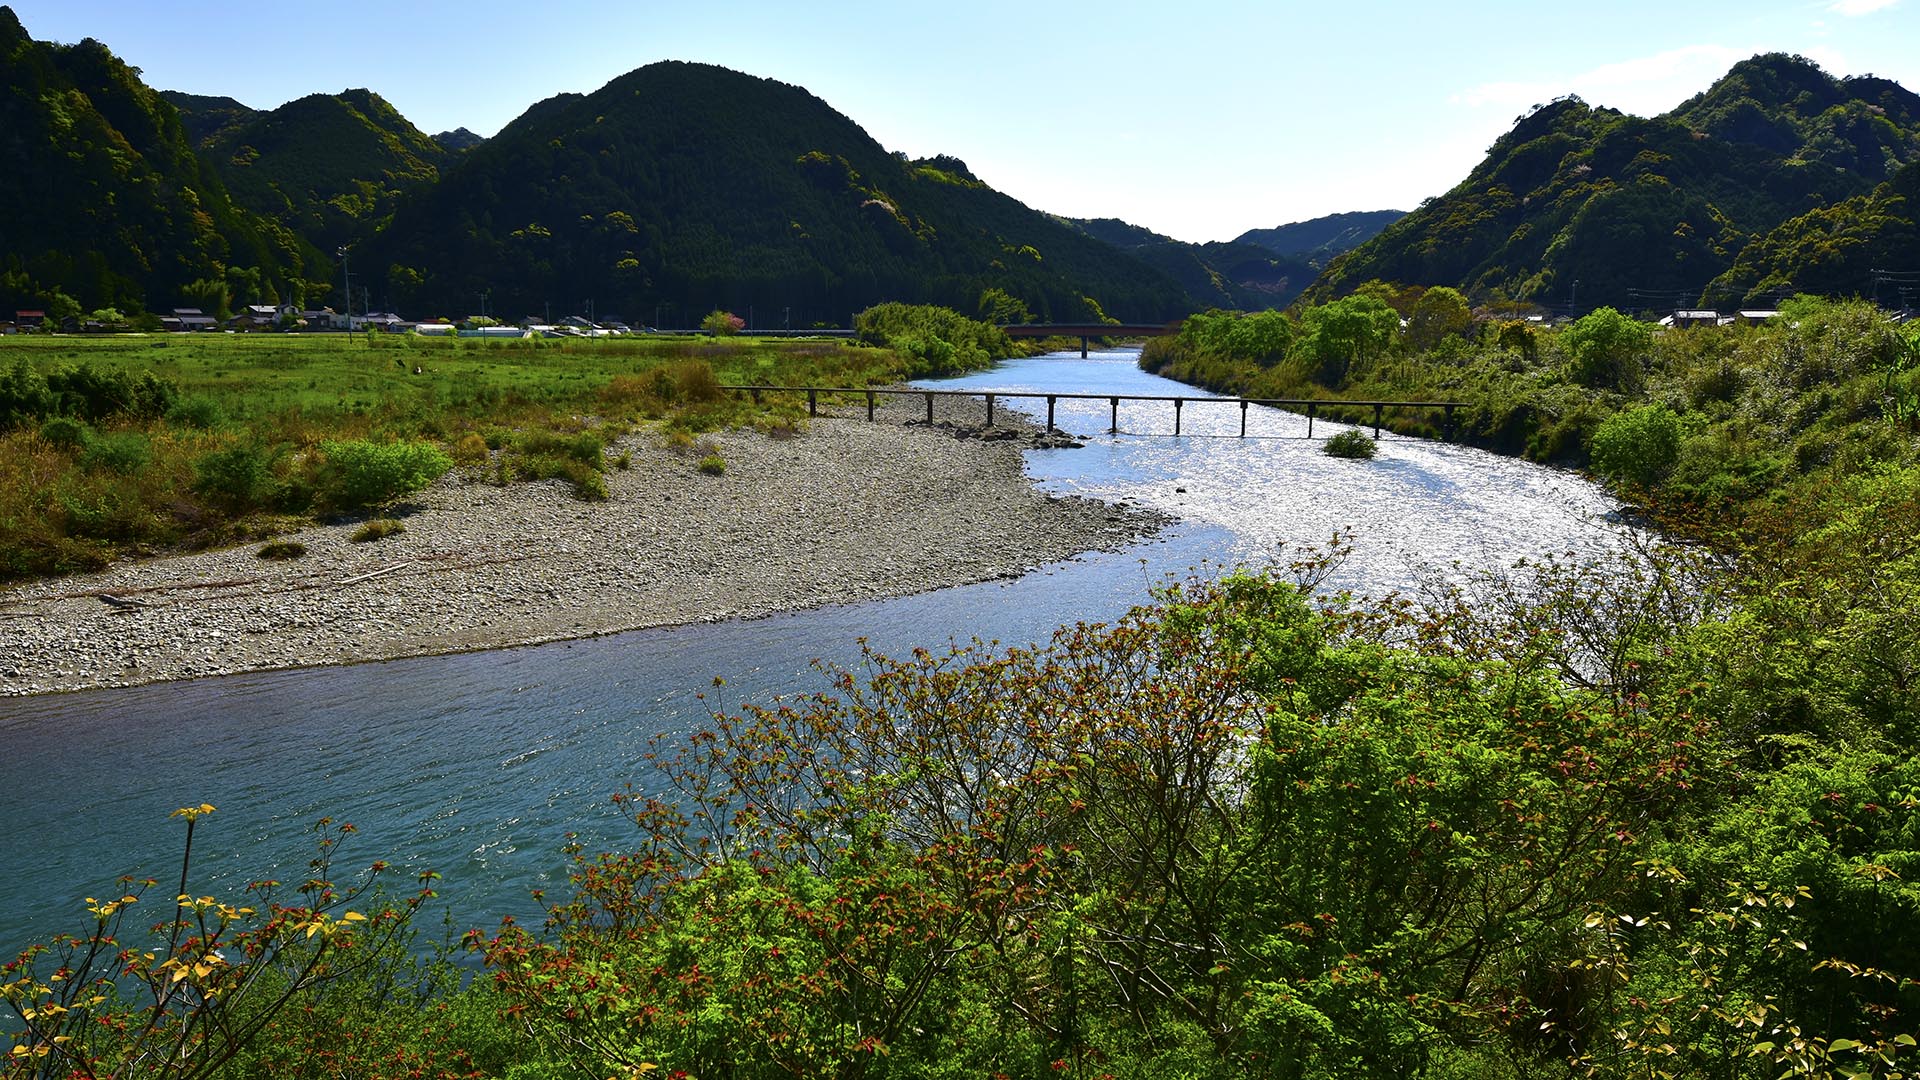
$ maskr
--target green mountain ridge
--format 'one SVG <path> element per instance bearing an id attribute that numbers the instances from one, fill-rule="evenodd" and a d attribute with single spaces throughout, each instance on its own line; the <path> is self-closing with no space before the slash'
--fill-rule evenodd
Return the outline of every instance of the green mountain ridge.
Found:
<path id="1" fill-rule="evenodd" d="M 258 111 L 230 97 L 199 95 L 170 90 L 159 90 L 159 96 L 175 107 L 189 138 L 197 149 L 222 131 L 240 125 L 258 115 Z"/>
<path id="2" fill-rule="evenodd" d="M 201 154 L 220 174 L 235 201 L 253 213 L 276 222 L 323 254 L 371 236 L 385 223 L 404 192 L 434 182 L 449 153 L 415 127 L 379 95 L 363 88 L 338 93 L 309 95 L 219 130 L 204 142 Z"/>
<path id="3" fill-rule="evenodd" d="M 1381 210 L 1338 213 L 1267 229 L 1251 229 L 1236 238 L 1235 243 L 1256 245 L 1283 256 L 1298 256 L 1322 262 L 1360 245 L 1406 214 L 1399 210 Z"/>
<path id="4" fill-rule="evenodd" d="M 1336 214 L 1265 230 L 1251 230 L 1231 242 L 1185 243 L 1115 218 L 1083 219 L 1059 218 L 1066 224 L 1118 248 L 1174 278 L 1200 307 L 1251 310 L 1285 308 L 1315 280 L 1326 260 L 1364 241 L 1403 213 L 1395 210 Z"/>
<path id="5" fill-rule="evenodd" d="M 139 73 L 93 39 L 66 45 L 33 41 L 10 8 L 0 7 L 0 174 L 6 178 L 0 202 L 0 310 L 42 307 L 57 318 L 109 305 L 133 311 L 165 306 L 190 292 L 213 298 L 271 296 L 298 270 L 300 258 L 233 202 L 219 178 L 199 160 L 175 108 L 140 81 Z"/>
<path id="6" fill-rule="evenodd" d="M 1192 302 L 1171 278 L 982 184 L 957 158 L 913 160 L 886 151 L 856 124 L 803 89 L 710 66 L 669 61 L 637 69 L 589 95 L 565 94 L 539 103 L 445 170 L 440 181 L 403 199 L 389 227 L 365 245 L 365 265 L 384 270 L 387 302 L 404 310 L 455 311 L 470 308 L 486 293 L 491 309 L 515 315 L 592 298 L 597 309 L 681 325 L 714 308 L 780 313 L 783 324 L 844 323 L 852 311 L 886 300 L 942 303 L 972 314 L 988 290 L 1002 290 L 1040 319 L 1162 320 L 1186 313 Z"/>
<path id="7" fill-rule="evenodd" d="M 1797 246 L 1771 234 L 1808 215 L 1826 215 L 1826 227 L 1862 234 L 1879 228 L 1852 218 L 1869 207 L 1877 187 L 1920 153 L 1920 99 L 1882 78 L 1836 80 L 1803 58 L 1771 53 L 1740 62 L 1708 90 L 1661 118 L 1639 118 L 1566 97 L 1521 118 L 1465 180 L 1334 262 L 1307 295 L 1318 300 L 1340 295 L 1371 279 L 1460 287 L 1480 299 L 1508 299 L 1588 309 L 1604 304 L 1630 311 L 1698 303 L 1734 304 L 1823 284 L 1836 295 L 1869 292 L 1868 279 L 1849 282 L 1830 275 L 1803 282 L 1769 257 Z M 1886 244 L 1856 236 L 1859 245 Z"/>

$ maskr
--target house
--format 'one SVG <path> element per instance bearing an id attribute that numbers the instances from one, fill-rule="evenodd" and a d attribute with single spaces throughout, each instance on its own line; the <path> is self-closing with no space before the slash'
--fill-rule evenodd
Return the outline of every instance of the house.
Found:
<path id="1" fill-rule="evenodd" d="M 263 330 L 276 328 L 281 317 L 282 309 L 273 305 L 248 305 L 233 319 L 228 323 L 231 328 L 241 330 Z"/>
<path id="2" fill-rule="evenodd" d="M 405 320 L 396 314 L 388 312 L 369 312 L 363 316 L 357 317 L 353 320 L 356 329 L 374 328 L 384 332 L 395 333 L 404 332 Z"/>
<path id="3" fill-rule="evenodd" d="M 329 307 L 324 308 L 304 310 L 298 313 L 299 319 L 304 322 L 307 329 L 315 330 L 336 328 L 338 321 L 338 315 Z"/>
<path id="4" fill-rule="evenodd" d="M 1719 311 L 1707 309 L 1676 309 L 1671 317 L 1671 325 L 1678 327 L 1701 326 L 1714 326 L 1721 325 Z"/>
<path id="5" fill-rule="evenodd" d="M 14 325 L 23 330 L 35 329 L 41 327 L 46 321 L 46 312 L 42 310 L 16 310 Z"/>
<path id="6" fill-rule="evenodd" d="M 1756 325 L 1763 324 L 1778 316 L 1779 312 L 1773 309 L 1746 309 L 1737 312 L 1737 321 L 1743 325 Z"/>
<path id="7" fill-rule="evenodd" d="M 163 327 L 180 332 L 191 332 L 212 331 L 218 329 L 218 320 L 204 313 L 201 309 L 191 308 L 174 308 L 171 317 L 162 317 Z"/>

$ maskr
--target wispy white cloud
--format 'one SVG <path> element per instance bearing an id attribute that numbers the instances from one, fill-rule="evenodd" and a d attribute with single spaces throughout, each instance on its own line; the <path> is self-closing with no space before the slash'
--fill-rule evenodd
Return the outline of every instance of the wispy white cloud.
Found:
<path id="1" fill-rule="evenodd" d="M 1738 61 L 1752 54 L 1748 51 L 1719 44 L 1697 44 L 1607 64 L 1554 81 L 1488 82 L 1449 96 L 1450 103 L 1475 108 L 1499 108 L 1519 111 L 1567 93 L 1576 93 L 1589 102 L 1640 115 L 1654 115 L 1665 111 L 1704 89 Z M 1837 0 L 1843 3 L 1871 3 L 1885 0 Z"/>
<path id="2" fill-rule="evenodd" d="M 1826 9 L 1842 16 L 1857 17 L 1896 7 L 1900 0 L 1833 0 Z"/>

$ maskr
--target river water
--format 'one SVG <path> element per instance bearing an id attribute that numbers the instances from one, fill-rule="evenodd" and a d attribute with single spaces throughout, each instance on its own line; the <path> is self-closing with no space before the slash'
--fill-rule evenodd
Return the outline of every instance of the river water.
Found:
<path id="1" fill-rule="evenodd" d="M 1309 442 L 1303 416 L 1254 408 L 1243 440 L 1237 407 L 1189 403 L 1175 439 L 1170 402 L 1122 405 L 1119 436 L 1109 436 L 1107 402 L 1060 402 L 1056 424 L 1087 439 L 1085 448 L 1028 453 L 1028 472 L 1044 489 L 1153 506 L 1181 520 L 1159 537 L 1118 553 L 1088 555 L 1010 580 L 752 621 L 687 626 L 493 652 L 252 675 L 0 702 L 0 957 L 53 933 L 82 930 L 80 898 L 103 893 L 120 874 L 177 876 L 181 826 L 166 817 L 174 808 L 208 802 L 219 807 L 197 830 L 193 891 L 233 893 L 248 879 L 305 879 L 312 823 L 324 815 L 356 824 L 339 864 L 358 867 L 376 859 L 441 872 L 447 915 L 458 928 L 539 915 L 532 889 L 565 890 L 568 833 L 596 848 L 617 847 L 630 832 L 609 799 L 627 783 L 647 787 L 650 743 L 697 727 L 714 707 L 819 687 L 813 662 L 855 664 L 862 636 L 884 652 L 978 638 L 1012 644 L 1045 640 L 1062 623 L 1115 618 L 1169 577 L 1267 561 L 1349 531 L 1356 547 L 1337 584 L 1372 594 L 1412 585 L 1415 572 L 1462 573 L 1556 552 L 1594 553 L 1619 543 L 1612 501 L 1576 476 L 1469 449 L 1388 436 L 1370 463 L 1327 458 L 1318 444 L 1340 426 L 1319 421 Z M 979 390 L 1205 395 L 1138 370 L 1133 350 L 1010 361 L 989 372 L 928 385 Z"/>

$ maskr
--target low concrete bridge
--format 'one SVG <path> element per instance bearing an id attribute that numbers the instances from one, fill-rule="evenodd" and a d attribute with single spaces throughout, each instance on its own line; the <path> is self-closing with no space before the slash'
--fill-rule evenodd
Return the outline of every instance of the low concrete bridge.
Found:
<path id="1" fill-rule="evenodd" d="M 1455 428 L 1455 410 L 1466 405 L 1457 401 L 1400 401 L 1316 399 L 1261 399 L 1232 397 L 1047 392 L 934 390 L 915 388 L 865 388 L 721 384 L 720 391 L 750 393 L 757 403 L 763 393 L 805 393 L 810 417 L 818 415 L 818 395 L 865 395 L 868 421 L 875 419 L 876 400 L 879 395 L 924 397 L 927 423 L 933 423 L 936 397 L 984 398 L 987 426 L 993 426 L 997 398 L 1045 399 L 1047 403 L 1046 431 L 1055 432 L 1055 408 L 1059 400 L 1098 400 L 1110 403 L 1110 434 L 1119 434 L 1119 406 L 1122 401 L 1169 402 L 1172 406 L 1172 434 L 1180 436 L 1185 405 L 1237 405 L 1240 414 L 1239 437 L 1246 438 L 1248 406 L 1261 405 L 1304 414 L 1308 419 L 1307 438 L 1312 437 L 1314 423 L 1322 407 L 1342 411 L 1353 408 L 1371 408 L 1374 436 L 1380 436 L 1386 408 L 1441 411 L 1444 441 L 1452 441 Z"/>
<path id="2" fill-rule="evenodd" d="M 1084 359 L 1088 354 L 1089 339 L 1096 337 L 1130 337 L 1169 336 L 1179 333 L 1182 323 L 1177 321 L 1169 324 L 1114 324 L 1092 323 L 1014 324 L 997 327 L 1011 337 L 1043 338 L 1048 337 L 1079 337 L 1081 341 L 1081 355 Z"/>

